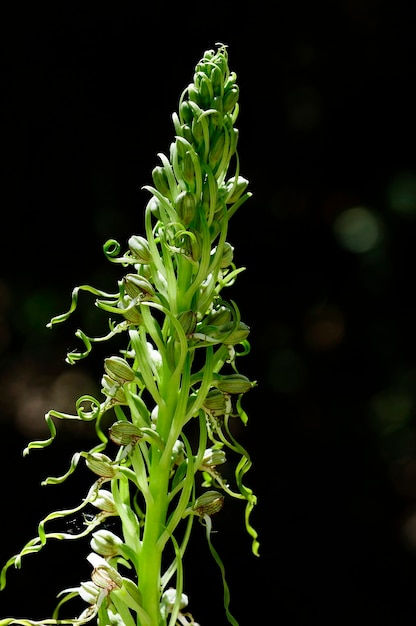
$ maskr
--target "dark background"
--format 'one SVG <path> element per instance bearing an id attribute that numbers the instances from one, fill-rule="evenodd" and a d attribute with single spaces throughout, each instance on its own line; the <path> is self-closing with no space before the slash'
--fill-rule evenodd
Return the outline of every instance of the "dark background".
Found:
<path id="1" fill-rule="evenodd" d="M 125 245 L 130 234 L 143 232 L 143 211 L 148 195 L 140 188 L 150 183 L 158 152 L 167 153 L 173 136 L 171 115 L 203 52 L 219 41 L 228 44 L 230 68 L 237 73 L 241 92 L 239 121 L 241 174 L 249 179 L 253 196 L 229 224 L 236 263 L 247 268 L 229 292 L 251 328 L 252 351 L 239 368 L 259 383 L 244 399 L 250 423 L 239 435 L 254 460 L 246 481 L 259 497 L 251 520 L 260 533 L 261 558 L 253 557 L 243 526 L 243 509 L 230 503 L 215 520 L 215 544 L 224 560 L 231 593 L 231 610 L 242 625 L 260 623 L 402 626 L 416 617 L 416 307 L 414 301 L 416 206 L 414 23 L 406 3 L 375 0 L 345 0 L 329 3 L 292 2 L 246 5 L 163 3 L 137 8 L 136 3 L 79 10 L 60 6 L 30 7 L 2 16 L 2 139 L 0 313 L 1 559 L 2 564 L 36 533 L 37 522 L 53 509 L 75 506 L 87 492 L 87 477 L 71 478 L 61 486 L 40 487 L 43 478 L 66 472 L 72 453 L 85 445 L 85 436 L 76 424 L 59 423 L 55 445 L 22 459 L 22 451 L 29 440 L 46 436 L 43 414 L 52 407 L 72 411 L 75 398 L 99 388 L 103 351 L 71 368 L 63 362 L 68 349 L 76 346 L 74 321 L 50 331 L 44 327 L 52 316 L 67 309 L 73 286 L 87 283 L 110 291 L 121 274 L 102 255 L 102 245 L 110 236 Z M 49 617 L 57 592 L 90 577 L 85 545 L 54 543 L 38 555 L 25 558 L 21 572 L 10 570 L 6 589 L 0 593 L 0 616 Z M 185 582 L 194 617 L 203 626 L 224 624 L 219 572 L 210 558 L 200 529 L 193 540 Z M 100 323 L 87 296 L 79 314 L 81 324 Z"/>

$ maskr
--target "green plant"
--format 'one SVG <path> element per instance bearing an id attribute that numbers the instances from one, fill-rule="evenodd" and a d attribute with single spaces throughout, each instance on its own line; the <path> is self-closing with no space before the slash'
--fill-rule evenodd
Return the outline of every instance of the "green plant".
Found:
<path id="1" fill-rule="evenodd" d="M 224 591 L 224 607 L 229 623 L 238 624 L 229 609 L 229 591 L 222 561 L 211 541 L 212 515 L 220 511 L 227 496 L 245 501 L 245 526 L 252 539 L 252 551 L 258 556 L 257 534 L 249 520 L 257 498 L 243 480 L 251 465 L 250 456 L 233 435 L 233 422 L 239 418 L 245 425 L 248 418 L 242 406 L 242 396 L 256 384 L 238 371 L 237 361 L 249 352 L 249 327 L 241 321 L 238 305 L 221 297 L 223 289 L 232 285 L 242 269 L 233 263 L 233 248 L 227 240 L 229 220 L 251 194 L 247 191 L 248 181 L 240 175 L 235 122 L 238 115 L 239 90 L 234 72 L 229 72 L 227 47 L 219 43 L 216 50 L 207 50 L 196 67 L 193 81 L 181 95 L 178 113 L 173 115 L 175 137 L 168 156 L 159 154 L 161 163 L 152 172 L 153 186 L 144 187 L 150 194 L 144 217 L 145 236 L 131 235 L 125 253 L 114 239 L 104 244 L 105 257 L 125 270 L 114 294 L 85 285 L 74 288 L 69 311 L 50 320 L 49 328 L 64 321 L 75 311 L 81 291 L 93 294 L 96 306 L 109 315 L 109 333 L 94 338 L 79 330 L 75 333 L 84 348 L 67 353 L 67 362 L 72 365 L 87 356 L 96 342 L 105 342 L 119 335 L 126 337 L 125 348 L 104 359 L 104 372 L 101 382 L 103 400 L 84 395 L 76 402 L 76 416 L 52 410 L 45 417 L 51 434 L 47 440 L 30 442 L 23 453 L 52 444 L 56 434 L 54 419 L 94 421 L 98 442 L 90 451 L 76 452 L 64 476 L 47 478 L 43 484 L 61 484 L 84 462 L 96 478 L 79 506 L 50 513 L 39 523 L 37 535 L 6 563 L 1 572 L 1 589 L 5 587 L 7 570 L 12 566 L 19 568 L 24 556 L 40 551 L 50 539 L 71 540 L 91 535 L 89 561 L 92 567 L 91 580 L 62 591 L 52 618 L 37 622 L 28 619 L 2 618 L 0 624 L 83 624 L 95 619 L 99 625 L 154 626 L 197 624 L 186 610 L 188 600 L 184 590 L 183 560 L 195 518 L 205 524 L 208 546 L 220 569 Z M 78 534 L 48 531 L 49 522 L 70 518 L 78 513 L 85 514 L 84 527 Z M 59 618 L 64 604 L 80 596 L 87 606 L 78 618 Z M 228 462 L 227 453 L 234 459 L 233 484 L 228 484 L 217 468 Z M 117 521 L 117 534 L 103 526 L 108 516 Z M 97 512 L 91 519 L 86 514 L 88 505 Z"/>

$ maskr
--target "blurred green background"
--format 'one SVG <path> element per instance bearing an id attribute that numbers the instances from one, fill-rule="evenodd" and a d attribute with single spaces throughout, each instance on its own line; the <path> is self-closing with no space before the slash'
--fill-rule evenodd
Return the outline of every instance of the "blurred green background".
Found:
<path id="1" fill-rule="evenodd" d="M 231 609 L 242 625 L 260 623 L 402 626 L 416 619 L 416 337 L 414 285 L 416 250 L 415 65 L 414 23 L 406 3 L 371 0 L 312 3 L 302 0 L 291 3 L 258 3 L 242 8 L 225 4 L 131 4 L 103 7 L 33 6 L 3 14 L 2 29 L 2 266 L 0 270 L 0 470 L 2 478 L 0 560 L 2 564 L 35 534 L 38 521 L 53 509 L 77 505 L 85 494 L 90 477 L 82 473 L 61 486 L 40 487 L 44 477 L 65 473 L 72 455 L 92 433 L 60 422 L 54 446 L 21 459 L 27 441 L 47 435 L 43 414 L 53 407 L 72 412 L 75 399 L 82 393 L 98 392 L 104 349 L 72 368 L 63 362 L 67 351 L 76 346 L 75 328 L 105 328 L 105 322 L 85 296 L 77 318 L 51 331 L 44 327 L 52 316 L 68 309 L 72 287 L 88 283 L 110 291 L 122 274 L 103 257 L 102 244 L 111 237 L 125 245 L 130 235 L 143 233 L 143 211 L 148 195 L 140 188 L 150 183 L 158 152 L 167 153 L 173 134 L 171 115 L 203 52 L 219 41 L 229 45 L 229 60 L 240 85 L 239 149 L 242 175 L 249 179 L 253 196 L 231 220 L 229 240 L 235 248 L 235 262 L 247 268 L 227 294 L 239 304 L 243 320 L 250 325 L 252 350 L 239 367 L 259 384 L 243 399 L 250 423 L 239 435 L 254 460 L 246 481 L 259 496 L 252 520 L 260 534 L 261 559 L 253 557 L 243 526 L 243 508 L 230 503 L 214 521 L 215 543 L 225 562 L 231 594 Z M 85 544 L 52 544 L 40 555 L 26 558 L 20 572 L 10 571 L 7 589 L 0 593 L 0 614 L 40 618 L 49 615 L 57 592 L 90 577 Z M 194 538 L 185 586 L 195 618 L 202 625 L 224 626 L 219 572 L 210 559 L 202 530 Z"/>

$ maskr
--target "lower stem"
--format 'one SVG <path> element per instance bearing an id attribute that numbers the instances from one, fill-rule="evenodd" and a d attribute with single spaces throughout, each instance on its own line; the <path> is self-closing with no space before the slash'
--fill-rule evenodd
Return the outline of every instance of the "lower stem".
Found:
<path id="1" fill-rule="evenodd" d="M 162 551 L 158 546 L 158 540 L 165 527 L 168 500 L 169 466 L 165 466 L 160 463 L 160 451 L 154 448 L 152 454 L 151 470 L 149 476 L 149 500 L 147 504 L 142 544 L 139 557 L 138 585 L 141 595 L 142 607 L 148 615 L 152 626 L 164 626 L 160 612 L 160 587 L 162 560 Z"/>

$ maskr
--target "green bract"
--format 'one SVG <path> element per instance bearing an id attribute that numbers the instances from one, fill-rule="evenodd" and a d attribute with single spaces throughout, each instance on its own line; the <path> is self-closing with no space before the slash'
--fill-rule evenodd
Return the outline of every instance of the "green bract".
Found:
<path id="1" fill-rule="evenodd" d="M 52 444 L 56 431 L 54 419 L 76 419 L 95 422 L 98 440 L 92 449 L 74 454 L 66 475 L 47 478 L 43 484 L 60 484 L 73 474 L 81 461 L 91 472 L 92 486 L 78 507 L 49 514 L 39 525 L 39 534 L 5 564 L 1 573 L 1 589 L 5 586 L 8 567 L 20 567 L 22 558 L 43 548 L 50 539 L 72 539 L 91 534 L 92 553 L 86 556 L 92 566 L 91 581 L 74 581 L 74 587 L 61 591 L 59 603 L 51 618 L 37 623 L 27 619 L 0 619 L 0 624 L 84 624 L 94 619 L 101 626 L 120 623 L 129 626 L 167 626 L 196 624 L 187 609 L 186 578 L 182 563 L 192 529 L 205 528 L 209 549 L 219 568 L 224 587 L 224 608 L 229 624 L 238 625 L 229 608 L 230 599 L 222 562 L 211 541 L 211 516 L 227 506 L 227 498 L 241 499 L 245 505 L 244 523 L 252 540 L 253 553 L 258 554 L 257 534 L 249 520 L 257 498 L 245 484 L 245 475 L 252 465 L 249 455 L 232 434 L 236 417 L 247 423 L 247 416 L 242 407 L 242 396 L 256 384 L 238 371 L 238 360 L 249 352 L 249 327 L 241 319 L 237 303 L 224 299 L 222 291 L 233 284 L 242 269 L 234 265 L 234 248 L 228 241 L 229 222 L 237 210 L 250 196 L 247 180 L 241 176 L 237 147 L 238 87 L 235 73 L 229 71 L 227 47 L 219 43 L 215 50 L 207 50 L 195 68 L 193 80 L 180 96 L 178 112 L 173 114 L 174 138 L 167 155 L 159 154 L 160 163 L 152 169 L 152 184 L 144 187 L 150 195 L 144 214 L 144 234 L 130 236 L 125 252 L 117 241 L 109 240 L 103 247 L 108 261 L 119 264 L 122 274 L 112 294 L 85 284 L 73 290 L 70 310 L 51 319 L 49 328 L 68 319 L 77 306 L 81 291 L 95 296 L 95 305 L 109 317 L 109 333 L 95 338 L 77 330 L 82 349 L 67 353 L 67 362 L 74 365 L 89 354 L 95 342 L 109 342 L 101 380 L 102 398 L 80 397 L 73 416 L 52 409 L 46 416 L 51 438 L 30 443 L 24 453 Z M 92 505 L 98 512 L 92 519 L 85 517 L 85 529 L 77 535 L 48 531 L 49 522 L 73 515 Z M 216 468 L 228 464 L 227 448 L 236 462 L 233 481 L 225 482 Z M 66 617 L 70 600 L 76 597 L 87 604 L 79 617 Z M 124 335 L 124 347 L 116 354 L 111 354 L 111 338 Z M 117 525 L 117 535 L 100 527 L 109 515 Z M 193 436 L 191 446 L 186 430 L 191 424 Z"/>

